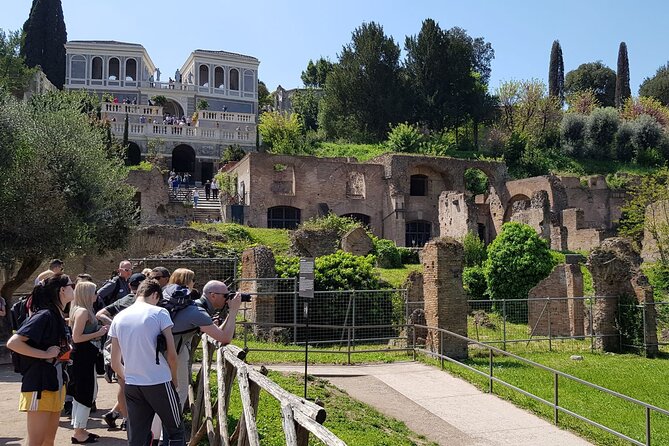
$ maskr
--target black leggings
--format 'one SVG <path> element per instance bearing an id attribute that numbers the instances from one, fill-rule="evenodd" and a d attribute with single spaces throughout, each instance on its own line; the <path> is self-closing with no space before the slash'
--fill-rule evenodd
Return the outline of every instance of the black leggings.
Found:
<path id="1" fill-rule="evenodd" d="M 160 417 L 163 427 L 168 435 L 170 446 L 185 446 L 185 437 L 180 408 L 179 398 L 171 381 L 162 384 L 143 386 L 125 384 L 125 392 L 128 414 L 128 446 L 145 446 L 151 437 L 151 425 L 155 413 Z"/>

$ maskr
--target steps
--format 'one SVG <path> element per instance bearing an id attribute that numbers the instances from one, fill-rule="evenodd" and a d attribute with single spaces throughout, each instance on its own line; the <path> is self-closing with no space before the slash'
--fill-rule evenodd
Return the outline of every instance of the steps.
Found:
<path id="1" fill-rule="evenodd" d="M 194 191 L 197 190 L 199 197 L 197 208 L 193 207 L 193 221 L 204 222 L 221 220 L 220 200 L 214 200 L 211 195 L 209 200 L 205 200 L 205 192 L 203 187 L 191 187 L 190 189 L 180 188 L 177 192 L 176 196 L 170 194 L 170 202 L 180 202 L 193 204 L 192 197 Z"/>

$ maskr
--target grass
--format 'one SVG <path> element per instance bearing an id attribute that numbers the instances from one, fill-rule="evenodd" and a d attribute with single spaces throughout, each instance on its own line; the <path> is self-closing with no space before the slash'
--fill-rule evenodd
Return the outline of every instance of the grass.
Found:
<path id="1" fill-rule="evenodd" d="M 410 265 L 405 265 L 401 268 L 386 269 L 382 268 L 375 268 L 375 272 L 379 274 L 381 280 L 389 284 L 391 288 L 398 289 L 403 288 L 408 275 L 413 271 L 422 271 L 422 264 L 408 264 Z"/>
<path id="2" fill-rule="evenodd" d="M 324 426 L 349 445 L 419 446 L 436 446 L 436 444 L 409 430 L 404 423 L 383 415 L 372 407 L 354 400 L 345 393 L 323 380 L 309 377 L 307 384 L 309 397 L 321 400 L 328 414 Z M 266 392 L 261 391 L 257 416 L 257 425 L 262 446 L 285 445 L 285 437 L 283 432 L 280 406 L 279 402 Z M 303 378 L 300 374 L 286 374 L 270 371 L 268 377 L 283 388 L 296 395 L 302 395 L 304 383 Z M 232 390 L 228 420 L 229 430 L 232 434 L 240 416 L 242 406 L 239 391 Z M 216 380 L 214 375 L 211 379 L 212 393 L 216 392 Z M 322 444 L 311 436 L 309 446 Z M 204 441 L 199 444 L 208 444 Z"/>
<path id="3" fill-rule="evenodd" d="M 315 155 L 322 158 L 335 157 L 354 157 L 361 163 L 388 152 L 387 148 L 381 144 L 344 144 L 328 142 L 319 143 L 319 146 L 316 150 Z"/>
<path id="4" fill-rule="evenodd" d="M 268 246 L 277 255 L 283 255 L 287 254 L 290 248 L 290 244 L 289 231 L 280 229 L 257 228 L 253 228 L 233 223 L 202 223 L 194 222 L 191 226 L 196 229 L 208 232 L 226 237 L 225 247 L 231 248 L 235 251 L 240 253 L 246 248 L 258 245 Z"/>

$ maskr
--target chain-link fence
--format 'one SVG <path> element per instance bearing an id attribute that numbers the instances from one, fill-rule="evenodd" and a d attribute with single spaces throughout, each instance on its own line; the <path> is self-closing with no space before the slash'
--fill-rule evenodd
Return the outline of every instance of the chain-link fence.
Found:
<path id="1" fill-rule="evenodd" d="M 141 259 L 130 259 L 133 265 L 133 271 L 140 272 L 146 268 L 154 268 L 160 266 L 165 267 L 171 272 L 179 268 L 186 268 L 195 272 L 195 288 L 201 290 L 206 283 L 211 280 L 224 281 L 229 284 L 237 278 L 237 258 L 143 258 Z"/>
<path id="2" fill-rule="evenodd" d="M 657 335 L 659 350 L 669 353 L 669 302 L 654 302 L 654 306 L 657 318 Z"/>

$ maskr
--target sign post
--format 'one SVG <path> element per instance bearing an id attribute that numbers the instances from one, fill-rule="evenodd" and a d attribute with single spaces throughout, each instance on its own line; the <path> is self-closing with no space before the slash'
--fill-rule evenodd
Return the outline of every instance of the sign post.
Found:
<path id="1" fill-rule="evenodd" d="M 300 258 L 299 281 L 299 296 L 304 299 L 305 334 L 305 349 L 304 372 L 304 398 L 307 399 L 307 383 L 308 361 L 309 331 L 309 302 L 314 296 L 314 275 L 315 263 L 313 258 Z"/>

